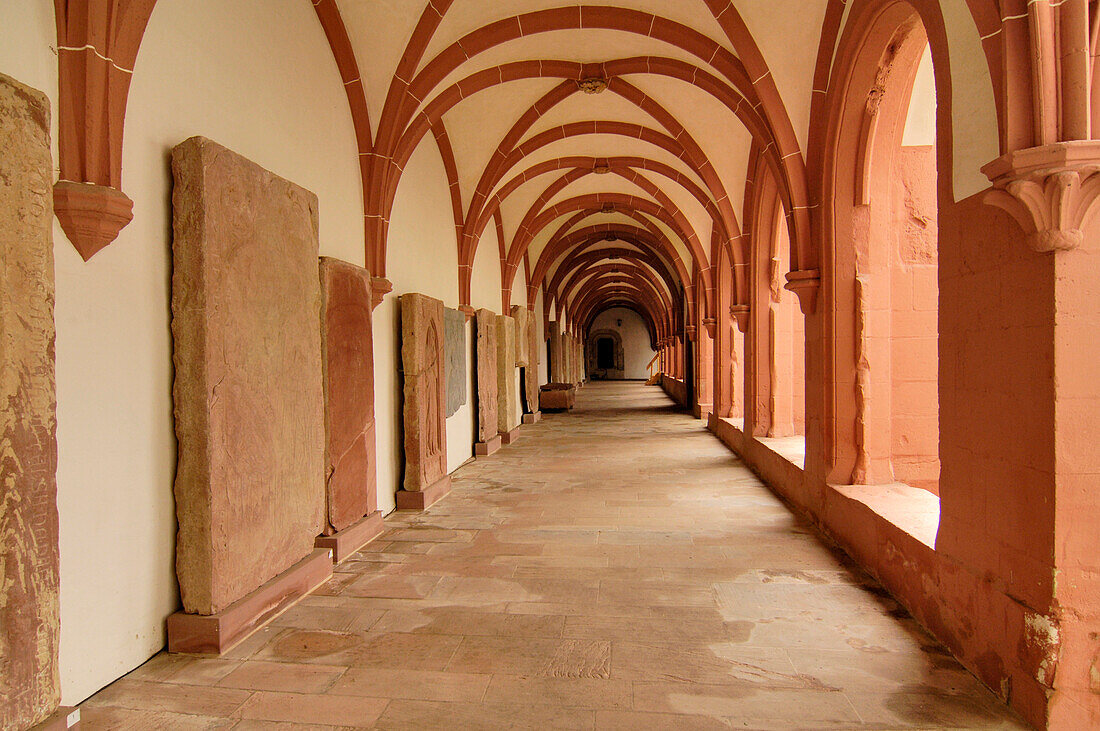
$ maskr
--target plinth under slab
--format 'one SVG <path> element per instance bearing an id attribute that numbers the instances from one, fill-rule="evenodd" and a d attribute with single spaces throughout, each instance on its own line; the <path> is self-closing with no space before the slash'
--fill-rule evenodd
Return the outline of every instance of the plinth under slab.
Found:
<path id="1" fill-rule="evenodd" d="M 542 418 L 542 411 L 536 411 L 532 413 L 527 413 L 523 414 L 522 419 L 522 423 L 526 425 L 531 424 L 538 423 Z"/>
<path id="2" fill-rule="evenodd" d="M 499 435 L 503 444 L 508 445 L 518 440 L 520 427 L 517 427 L 507 432 L 503 432 Z"/>
<path id="3" fill-rule="evenodd" d="M 424 510 L 448 494 L 451 489 L 451 479 L 448 474 L 424 490 L 418 491 L 399 490 L 395 496 L 396 510 Z"/>
<path id="4" fill-rule="evenodd" d="M 28 731 L 69 731 L 81 728 L 80 719 L 80 709 L 75 707 L 69 707 L 61 706 L 46 719 L 33 727 Z"/>
<path id="5" fill-rule="evenodd" d="M 175 653 L 222 654 L 259 629 L 329 579 L 333 572 L 332 550 L 327 548 L 318 548 L 303 559 L 220 612 L 212 615 L 201 615 L 178 612 L 169 616 L 167 621 L 168 651 Z"/>
<path id="6" fill-rule="evenodd" d="M 491 455 L 498 451 L 502 446 L 502 442 L 499 434 L 494 436 L 485 442 L 479 442 L 474 444 L 476 456 L 486 456 Z"/>
<path id="7" fill-rule="evenodd" d="M 318 536 L 315 542 L 316 548 L 326 548 L 332 551 L 334 564 L 339 564 L 383 532 L 384 526 L 381 511 L 375 511 L 348 527 L 334 534 Z"/>

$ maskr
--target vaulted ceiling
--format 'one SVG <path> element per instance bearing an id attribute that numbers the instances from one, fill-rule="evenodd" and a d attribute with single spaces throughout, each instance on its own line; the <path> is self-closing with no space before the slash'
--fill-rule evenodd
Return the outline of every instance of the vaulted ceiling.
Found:
<path id="1" fill-rule="evenodd" d="M 722 248 L 735 266 L 746 258 L 741 226 L 750 155 L 760 154 L 778 182 L 794 236 L 805 235 L 803 161 L 818 41 L 827 0 L 594 0 L 582 5 L 562 5 L 560 0 L 316 0 L 344 78 L 357 127 L 364 178 L 369 268 L 383 277 L 389 212 L 401 171 L 419 145 L 431 136 L 439 147 L 449 179 L 465 305 L 469 302 L 469 278 L 477 246 L 501 249 L 504 299 L 533 304 L 540 284 L 556 313 L 575 323 L 611 304 L 630 304 L 654 319 L 713 311 L 713 267 Z M 510 293 L 516 273 L 524 271 L 529 291 Z"/>

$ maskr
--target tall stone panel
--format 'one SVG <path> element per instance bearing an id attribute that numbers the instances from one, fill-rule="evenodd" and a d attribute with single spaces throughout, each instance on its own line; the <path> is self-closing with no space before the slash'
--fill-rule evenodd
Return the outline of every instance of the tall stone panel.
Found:
<path id="1" fill-rule="evenodd" d="M 478 443 L 489 443 L 498 435 L 497 358 L 497 326 L 495 313 L 487 309 L 481 309 L 476 312 L 477 353 L 478 423 Z"/>
<path id="2" fill-rule="evenodd" d="M 552 382 L 565 382 L 562 343 L 559 329 L 559 325 L 557 321 L 551 321 L 549 324 L 549 334 L 551 369 L 551 378 Z"/>
<path id="3" fill-rule="evenodd" d="M 49 103 L 45 95 L 0 74 L 0 728 L 27 728 L 48 717 L 58 706 L 59 569 L 56 470 L 57 465 L 54 339 L 54 273 L 52 251 L 52 167 L 49 133 Z"/>
<path id="4" fill-rule="evenodd" d="M 511 433 L 517 428 L 516 401 L 518 388 L 515 361 L 515 322 L 512 317 L 502 315 L 496 317 L 497 333 L 497 384 L 498 430 L 502 435 L 506 435 L 505 443 L 509 443 Z"/>
<path id="5" fill-rule="evenodd" d="M 466 315 L 461 311 L 445 308 L 444 313 L 444 332 L 446 364 L 447 405 L 446 416 L 450 417 L 462 406 L 466 403 L 466 386 L 467 380 L 466 357 L 467 348 L 466 337 Z"/>
<path id="6" fill-rule="evenodd" d="M 539 412 L 539 392 L 540 346 L 536 324 L 534 320 L 535 315 L 530 313 L 527 331 L 528 353 L 528 362 L 525 372 L 524 386 L 527 401 L 530 411 Z"/>
<path id="7" fill-rule="evenodd" d="M 444 342 L 444 307 L 442 301 L 417 293 L 410 293 L 400 296 L 402 344 L 401 349 L 404 374 L 404 431 L 405 465 L 404 490 L 411 492 L 420 492 L 428 489 L 447 475 L 446 420 L 446 384 Z"/>
<path id="8" fill-rule="evenodd" d="M 515 359 L 516 365 L 523 367 L 527 367 L 529 362 L 529 339 L 528 334 L 530 318 L 530 313 L 528 309 L 520 306 L 513 306 L 511 309 L 511 315 L 515 322 L 515 334 L 516 348 Z"/>
<path id="9" fill-rule="evenodd" d="M 320 277 L 323 307 L 322 347 L 324 376 L 326 443 L 325 470 L 327 512 L 324 533 L 329 535 L 345 529 L 376 510 L 376 445 L 375 434 L 371 275 L 365 268 L 323 256 L 320 260 Z"/>
<path id="10" fill-rule="evenodd" d="M 324 523 L 325 418 L 322 378 L 316 196 L 208 139 L 194 136 L 174 148 L 172 320 L 175 371 L 174 398 L 179 457 L 175 487 L 178 523 L 176 566 L 185 612 L 199 615 L 216 614 L 308 556 Z"/>

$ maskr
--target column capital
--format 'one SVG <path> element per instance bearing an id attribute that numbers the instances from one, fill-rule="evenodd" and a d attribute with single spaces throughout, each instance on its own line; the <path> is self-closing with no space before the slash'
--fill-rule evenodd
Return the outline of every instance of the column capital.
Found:
<path id="1" fill-rule="evenodd" d="M 743 333 L 747 332 L 749 317 L 751 311 L 749 305 L 739 304 L 730 307 L 730 314 L 734 319 L 738 330 Z"/>
<path id="2" fill-rule="evenodd" d="M 805 315 L 813 314 L 816 310 L 817 296 L 820 286 L 820 270 L 811 270 L 791 271 L 786 276 L 787 282 L 783 287 L 798 296 L 801 311 Z"/>
<path id="3" fill-rule="evenodd" d="M 1082 225 L 1097 209 L 1096 203 L 1100 193 L 1100 141 L 1090 140 L 1061 142 L 1013 151 L 984 166 L 981 171 L 992 181 L 993 188 L 985 193 L 984 202 L 1002 209 L 1011 215 L 1028 235 L 1028 244 L 1034 251 L 1042 253 L 1077 249 L 1083 241 Z"/>

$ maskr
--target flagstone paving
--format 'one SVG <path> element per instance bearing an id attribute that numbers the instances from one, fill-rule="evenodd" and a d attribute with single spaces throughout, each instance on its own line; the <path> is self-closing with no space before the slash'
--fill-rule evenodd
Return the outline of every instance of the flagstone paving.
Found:
<path id="1" fill-rule="evenodd" d="M 386 533 L 342 565 L 328 584 L 220 658 L 159 655 L 82 704 L 83 728 L 261 729 L 338 728 L 419 729 L 856 729 L 1005 729 L 1026 727 L 878 586 L 792 513 L 698 421 L 676 411 L 660 390 L 637 383 L 593 383 L 580 390 L 576 409 L 522 428 L 520 440 L 455 472 L 452 494 L 426 512 L 389 515 Z"/>

